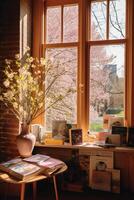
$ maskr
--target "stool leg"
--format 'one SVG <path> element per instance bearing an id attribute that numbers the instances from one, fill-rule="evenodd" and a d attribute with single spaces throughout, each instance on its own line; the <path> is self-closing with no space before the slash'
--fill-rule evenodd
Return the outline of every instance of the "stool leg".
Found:
<path id="1" fill-rule="evenodd" d="M 22 183 L 21 186 L 21 191 L 20 200 L 24 200 L 25 192 L 25 183 Z"/>
<path id="2" fill-rule="evenodd" d="M 5 183 L 6 185 L 4 193 L 4 200 L 7 200 L 7 194 L 9 186 L 9 183 Z"/>
<path id="3" fill-rule="evenodd" d="M 33 182 L 33 200 L 36 200 L 36 196 L 37 188 L 37 183 L 35 182 Z"/>
<path id="4" fill-rule="evenodd" d="M 53 176 L 53 180 L 55 193 L 56 199 L 56 200 L 60 199 L 58 197 L 57 185 L 56 182 L 56 178 L 57 177 Z"/>

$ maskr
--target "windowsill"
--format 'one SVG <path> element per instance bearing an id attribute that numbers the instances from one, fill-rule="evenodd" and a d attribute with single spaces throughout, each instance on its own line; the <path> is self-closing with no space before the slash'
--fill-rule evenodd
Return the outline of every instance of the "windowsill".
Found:
<path id="1" fill-rule="evenodd" d="M 63 145 L 51 145 L 53 144 L 49 145 L 51 144 L 48 145 L 39 143 L 40 142 L 36 142 L 35 147 L 51 148 L 58 148 L 71 149 L 75 149 L 84 150 L 86 154 L 87 153 L 88 153 L 89 150 L 99 150 L 106 151 L 121 152 L 130 152 L 134 153 L 134 147 L 120 146 L 122 147 L 110 147 L 106 148 L 97 146 L 93 144 L 88 143 L 84 143 L 79 145 L 72 145 L 68 143 Z"/>

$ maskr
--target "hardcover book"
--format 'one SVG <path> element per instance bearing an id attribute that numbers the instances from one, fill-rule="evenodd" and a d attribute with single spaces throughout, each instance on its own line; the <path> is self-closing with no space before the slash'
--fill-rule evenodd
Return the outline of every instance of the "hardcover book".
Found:
<path id="1" fill-rule="evenodd" d="M 40 162 L 48 160 L 50 157 L 51 156 L 40 154 L 37 154 L 33 155 L 27 158 L 25 158 L 22 160 L 29 162 L 39 164 Z"/>
<path id="2" fill-rule="evenodd" d="M 24 180 L 28 178 L 35 176 L 33 175 L 43 174 L 47 176 L 49 176 L 55 172 L 59 170 L 64 166 L 65 166 L 65 163 L 60 160 L 52 158 L 46 155 L 38 154 L 36 154 L 32 156 L 27 158 L 22 159 L 20 158 L 10 160 L 6 162 L 0 163 L 0 170 L 7 173 L 12 176 L 20 180 Z"/>
<path id="3" fill-rule="evenodd" d="M 31 162 L 37 164 L 40 168 L 41 166 L 42 172 L 42 174 L 44 174 L 48 176 L 52 174 L 56 171 L 63 167 L 64 166 L 64 162 L 62 162 L 62 161 L 51 157 L 46 155 L 40 154 L 36 154 L 28 158 L 22 159 L 28 162 Z"/>
<path id="4" fill-rule="evenodd" d="M 42 174 L 44 174 L 48 176 L 61 169 L 65 164 L 63 161 L 53 158 L 50 157 L 49 159 L 42 161 L 41 161 L 37 164 L 43 169 Z"/>
<path id="5" fill-rule="evenodd" d="M 22 159 L 20 158 L 14 158 L 16 159 L 12 159 L 8 161 L 0 163 L 0 170 L 5 171 L 3 172 L 8 172 L 11 170 L 9 170 L 11 166 L 12 166 L 22 161 Z"/>
<path id="6" fill-rule="evenodd" d="M 15 162 L 11 160 L 10 161 L 4 162 L 0 164 L 0 170 L 4 171 L 2 172 L 6 172 L 10 175 L 16 178 L 16 179 L 23 180 L 27 179 L 28 178 L 38 174 L 41 173 L 42 170 L 41 167 L 38 166 L 34 164 L 26 162 L 22 160 L 20 161 L 21 160 Z"/>

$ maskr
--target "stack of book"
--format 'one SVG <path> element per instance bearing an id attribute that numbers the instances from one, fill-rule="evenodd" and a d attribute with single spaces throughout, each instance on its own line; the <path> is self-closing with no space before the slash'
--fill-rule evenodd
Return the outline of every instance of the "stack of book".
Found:
<path id="1" fill-rule="evenodd" d="M 0 170 L 7 173 L 15 178 L 19 179 L 20 180 L 24 180 L 28 178 L 32 178 L 34 176 L 39 174 L 43 174 L 47 176 L 49 176 L 61 169 L 65 164 L 65 163 L 60 160 L 52 158 L 49 156 L 40 154 L 36 154 L 32 156 L 27 158 L 21 159 L 23 158 L 17 158 L 10 160 L 9 161 L 0 163 Z"/>

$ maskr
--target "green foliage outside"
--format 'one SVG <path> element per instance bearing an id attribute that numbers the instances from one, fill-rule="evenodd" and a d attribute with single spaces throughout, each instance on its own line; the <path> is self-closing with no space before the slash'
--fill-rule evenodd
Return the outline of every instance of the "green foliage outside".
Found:
<path id="1" fill-rule="evenodd" d="M 90 124 L 90 131 L 92 132 L 96 132 L 103 131 L 103 124 L 100 122 L 101 123 L 93 122 Z"/>

